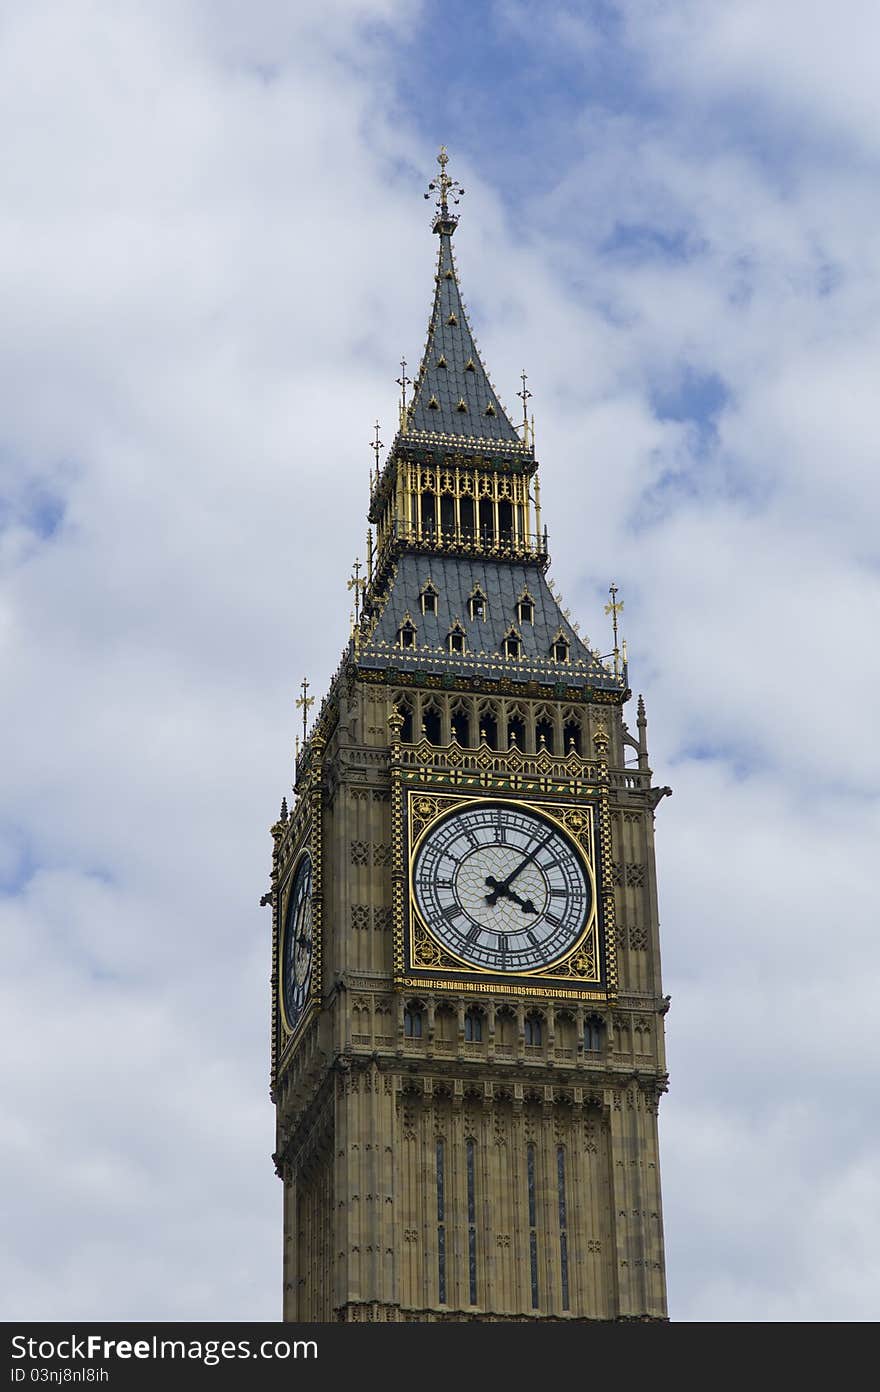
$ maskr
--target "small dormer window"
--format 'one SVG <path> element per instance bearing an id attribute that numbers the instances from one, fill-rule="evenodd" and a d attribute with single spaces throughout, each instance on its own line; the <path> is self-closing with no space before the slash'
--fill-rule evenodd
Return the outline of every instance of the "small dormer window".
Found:
<path id="1" fill-rule="evenodd" d="M 494 406 L 492 402 L 489 402 L 486 407 L 485 412 L 485 416 L 493 417 L 497 414 Z"/>
<path id="2" fill-rule="evenodd" d="M 447 325 L 452 326 L 456 326 L 458 322 L 456 315 L 452 312 L 448 317 L 446 321 Z"/>
<path id="3" fill-rule="evenodd" d="M 570 658 L 570 646 L 568 641 L 563 635 L 555 639 L 552 646 L 552 656 L 554 661 L 565 663 L 569 662 Z"/>
<path id="4" fill-rule="evenodd" d="M 512 660 L 516 660 L 520 658 L 522 654 L 522 645 L 521 638 L 515 632 L 511 631 L 505 637 L 503 641 L 503 649 L 505 657 Z"/>
<path id="5" fill-rule="evenodd" d="M 477 587 L 468 600 L 469 614 L 471 620 L 485 620 L 487 615 L 487 603 L 485 595 Z"/>
<path id="6" fill-rule="evenodd" d="M 424 615 L 436 615 L 438 612 L 438 592 L 429 579 L 420 591 L 420 600 L 421 610 Z"/>
<path id="7" fill-rule="evenodd" d="M 428 402 L 428 408 L 434 410 L 439 409 L 439 403 L 435 395 L 432 394 Z"/>
<path id="8" fill-rule="evenodd" d="M 520 599 L 517 606 L 518 622 L 534 624 L 535 607 L 534 602 L 529 594 L 524 594 Z"/>
<path id="9" fill-rule="evenodd" d="M 416 630 L 414 625 L 411 620 L 407 617 L 401 625 L 397 633 L 397 645 L 402 648 L 414 648 L 416 644 Z"/>
<path id="10" fill-rule="evenodd" d="M 465 364 L 465 371 L 475 372 L 476 369 L 474 361 L 472 357 L 469 357 L 468 361 Z"/>
<path id="11" fill-rule="evenodd" d="M 437 361 L 437 367 L 446 369 L 447 365 L 447 361 L 445 355 L 441 355 Z"/>
<path id="12" fill-rule="evenodd" d="M 464 630 L 459 624 L 455 624 L 447 636 L 447 647 L 449 652 L 462 654 L 465 652 L 466 636 Z"/>
<path id="13" fill-rule="evenodd" d="M 460 398 L 457 404 L 456 409 L 459 413 L 464 413 L 468 411 L 468 407 L 466 402 L 465 402 L 464 398 Z"/>

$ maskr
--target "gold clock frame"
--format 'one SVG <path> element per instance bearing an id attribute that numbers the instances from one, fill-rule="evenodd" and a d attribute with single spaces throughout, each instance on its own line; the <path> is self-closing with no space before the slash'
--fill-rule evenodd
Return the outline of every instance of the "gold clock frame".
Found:
<path id="1" fill-rule="evenodd" d="M 298 803 L 291 818 L 289 836 L 276 843 L 276 864 L 278 872 L 278 888 L 273 897 L 276 915 L 273 937 L 272 1002 L 273 1037 L 276 1042 L 273 1074 L 277 1079 L 290 1056 L 294 1043 L 301 1035 L 320 1007 L 323 994 L 323 856 L 322 833 L 322 760 L 324 741 L 318 735 L 313 738 L 313 765 L 304 783 Z M 287 911 L 296 873 L 305 852 L 310 855 L 312 866 L 312 972 L 309 992 L 300 1017 L 292 1028 L 286 1017 L 281 979 Z"/>
<path id="2" fill-rule="evenodd" d="M 281 1027 L 282 1040 L 286 1041 L 297 1033 L 312 1004 L 314 981 L 316 928 L 315 913 L 314 882 L 315 864 L 310 845 L 304 842 L 296 851 L 285 884 L 279 930 L 278 963 L 277 972 L 278 1014 Z M 287 1013 L 284 998 L 283 975 L 289 912 L 291 900 L 299 869 L 306 857 L 309 859 L 312 879 L 311 893 L 312 905 L 312 946 L 309 988 L 300 1015 L 295 1024 L 291 1025 Z"/>
<path id="3" fill-rule="evenodd" d="M 561 803 L 499 790 L 479 794 L 409 786 L 402 789 L 399 836 L 394 837 L 406 870 L 396 876 L 404 893 L 394 894 L 395 984 L 399 989 L 460 990 L 466 979 L 467 989 L 478 992 L 607 1001 L 612 975 L 607 971 L 610 954 L 614 952 L 613 923 L 603 923 L 597 869 L 599 862 L 599 808 L 591 803 Z M 588 919 L 572 948 L 549 966 L 505 975 L 461 960 L 436 940 L 416 905 L 412 871 L 420 847 L 433 826 L 458 808 L 499 803 L 528 810 L 554 825 L 570 843 L 582 863 L 593 893 Z"/>

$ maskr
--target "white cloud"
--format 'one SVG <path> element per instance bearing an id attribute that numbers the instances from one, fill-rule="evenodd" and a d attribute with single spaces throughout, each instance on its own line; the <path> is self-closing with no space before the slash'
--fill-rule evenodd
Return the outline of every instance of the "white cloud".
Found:
<path id="1" fill-rule="evenodd" d="M 280 1190 L 271 1173 L 272 1118 L 267 1096 L 268 918 L 255 907 L 268 882 L 268 825 L 290 780 L 295 688 L 304 671 L 324 689 L 348 630 L 345 579 L 363 538 L 372 419 L 390 444 L 398 355 L 421 350 L 434 262 L 420 182 L 433 157 L 396 101 L 393 46 L 419 22 L 414 5 L 256 5 L 106 6 L 7 5 L 0 51 L 0 273 L 6 315 L 0 348 L 3 788 L 0 867 L 12 890 L 0 909 L 8 969 L 3 989 L 4 1187 L 15 1195 L 7 1317 L 270 1317 L 278 1311 Z M 875 1066 L 872 866 L 878 757 L 869 733 L 876 673 L 878 489 L 872 451 L 880 277 L 875 233 L 880 201 L 866 160 L 876 141 L 876 93 L 865 68 L 880 36 L 874 10 L 838 5 L 834 32 L 791 6 L 681 4 L 624 6 L 636 68 L 665 108 L 598 111 L 585 88 L 557 188 L 510 219 L 477 154 L 455 168 L 469 192 L 457 252 L 480 343 L 503 398 L 511 402 L 523 361 L 530 367 L 555 575 L 593 642 L 601 642 L 603 587 L 623 583 L 634 684 L 646 689 L 656 778 L 676 789 L 657 817 L 672 1088 L 662 1115 L 672 1313 L 686 1318 L 870 1318 L 876 1130 L 864 1120 L 863 1086 Z M 656 413 L 657 394 L 675 391 L 685 367 L 725 384 L 713 434 Z M 663 234 L 655 248 L 613 239 L 625 225 Z M 544 40 L 576 46 L 572 12 Z M 593 24 L 578 51 L 587 62 L 607 40 Z M 766 122 L 766 148 L 741 121 L 745 106 Z M 800 129 L 786 164 L 773 156 Z"/>

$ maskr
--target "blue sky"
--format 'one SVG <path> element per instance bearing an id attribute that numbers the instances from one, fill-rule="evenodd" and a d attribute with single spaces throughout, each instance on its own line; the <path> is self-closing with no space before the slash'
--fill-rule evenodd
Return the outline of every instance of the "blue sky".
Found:
<path id="1" fill-rule="evenodd" d="M 280 1188 L 272 1173 L 273 1119 L 266 1092 L 268 826 L 289 789 L 299 680 L 325 690 L 348 632 L 350 563 L 363 549 L 373 420 L 390 443 L 401 353 L 417 362 L 430 308 L 435 251 L 424 193 L 441 140 L 465 189 L 455 251 L 480 350 L 508 407 L 528 369 L 556 585 L 593 644 L 609 647 L 603 608 L 612 578 L 621 588 L 633 686 L 646 695 L 655 779 L 675 788 L 656 813 L 671 1089 L 660 1113 L 671 1313 L 679 1320 L 875 1319 L 877 1304 L 878 1129 L 865 1098 L 875 1074 L 877 758 L 870 736 L 877 672 L 879 494 L 874 438 L 880 335 L 878 12 L 867 0 L 841 0 L 832 13 L 786 0 L 450 5 L 381 0 L 95 3 L 10 0 L 0 11 L 0 259 L 5 329 L 0 348 L 0 730 L 0 926 L 7 967 L 0 990 L 5 1131 L 0 1147 L 6 1243 L 0 1276 L 6 1318 L 275 1317 L 279 1307 Z"/>

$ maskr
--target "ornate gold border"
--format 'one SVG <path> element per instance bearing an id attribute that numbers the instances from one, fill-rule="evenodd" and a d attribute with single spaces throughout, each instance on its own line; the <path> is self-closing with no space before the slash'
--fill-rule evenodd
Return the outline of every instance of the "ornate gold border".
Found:
<path id="1" fill-rule="evenodd" d="M 394 880 L 395 974 L 399 986 L 450 987 L 458 984 L 452 977 L 472 976 L 493 985 L 480 985 L 478 989 L 519 994 L 564 994 L 577 998 L 604 999 L 599 906 L 600 898 L 595 873 L 597 846 L 595 811 L 591 805 L 566 805 L 507 794 L 480 796 L 408 787 L 405 801 L 400 780 L 395 780 L 397 794 L 393 809 L 395 832 L 395 868 L 405 867 Z M 458 807 L 500 802 L 527 808 L 555 825 L 572 845 L 584 865 L 593 893 L 589 917 L 578 939 L 565 956 L 550 966 L 505 976 L 460 960 L 437 943 L 415 906 L 411 868 L 419 847 L 432 825 Z M 450 979 L 438 983 L 436 973 L 449 971 Z M 431 972 L 431 981 L 421 980 L 420 972 Z"/>
<path id="2" fill-rule="evenodd" d="M 284 962 L 288 912 L 295 882 L 301 864 L 308 856 L 314 878 L 314 863 L 309 845 L 304 842 L 295 854 L 289 875 L 286 877 L 279 934 L 277 992 L 279 1017 L 282 1027 L 283 1036 L 285 1040 L 295 1033 L 310 1004 L 312 995 L 312 984 L 310 979 L 309 993 L 299 1020 L 293 1027 L 287 1016 L 285 1005 L 281 969 Z M 312 952 L 311 975 L 314 971 L 314 897 L 312 894 Z"/>
<path id="3" fill-rule="evenodd" d="M 278 1041 L 278 1067 L 288 1055 L 292 1045 L 320 1006 L 323 990 L 323 800 L 322 759 L 325 740 L 317 734 L 312 737 L 312 760 L 303 796 L 306 800 L 306 820 L 291 854 L 283 883 L 277 895 L 279 910 L 273 968 L 273 985 L 275 1024 Z M 288 904 L 297 869 L 305 852 L 310 855 L 312 866 L 312 972 L 309 994 L 300 1017 L 292 1029 L 286 1019 L 280 975 Z"/>

